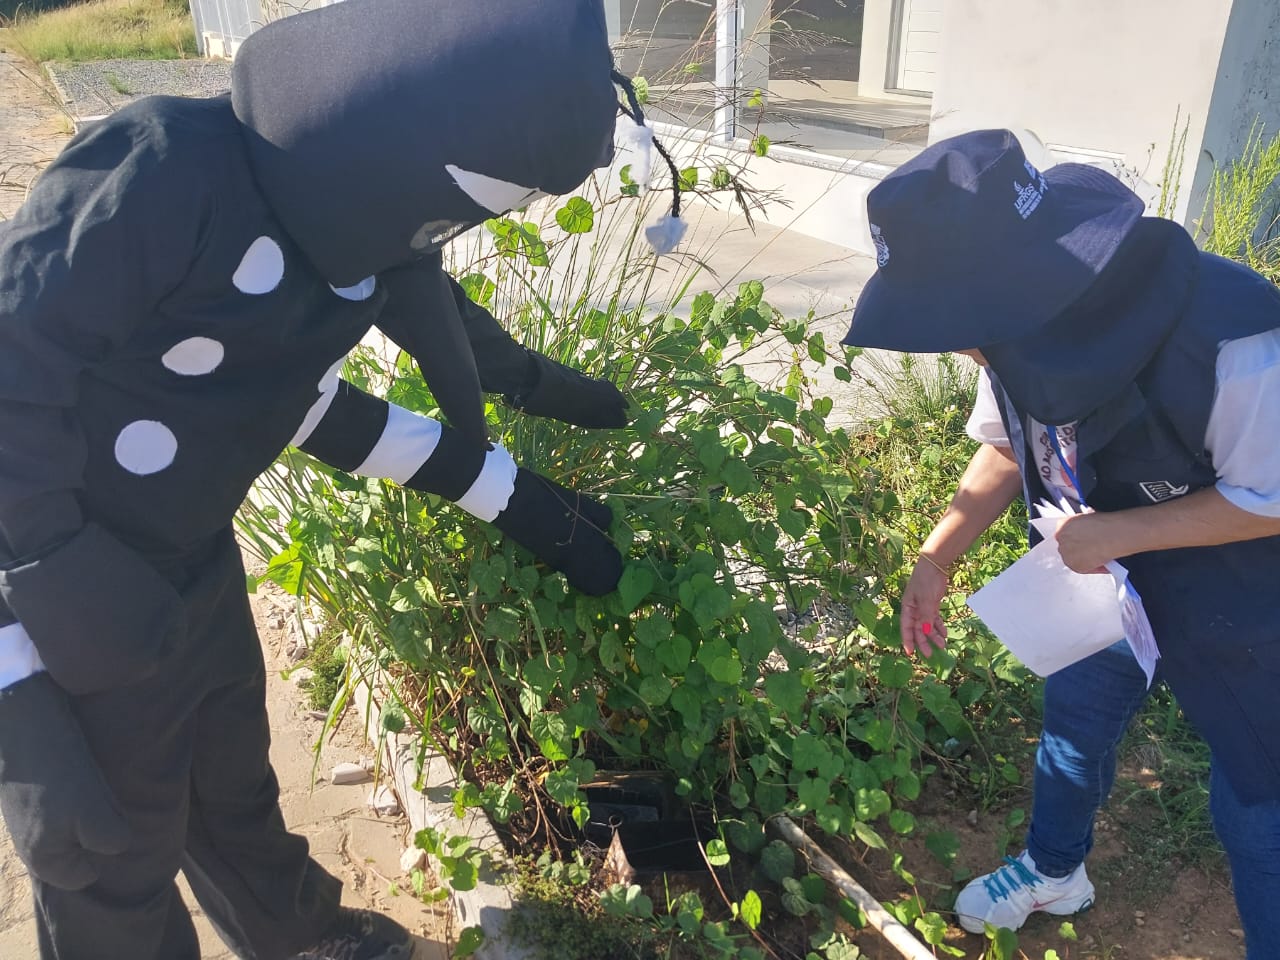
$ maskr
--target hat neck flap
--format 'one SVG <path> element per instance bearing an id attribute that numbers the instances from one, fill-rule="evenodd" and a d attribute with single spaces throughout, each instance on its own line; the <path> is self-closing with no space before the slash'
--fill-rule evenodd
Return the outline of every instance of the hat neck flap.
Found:
<path id="1" fill-rule="evenodd" d="M 1076 422 L 1121 396 L 1159 351 L 1188 308 L 1198 272 L 1199 250 L 1182 226 L 1164 219 L 1142 218 L 1093 285 L 1076 302 L 1025 337 L 980 347 L 1019 412 L 1051 426 Z"/>

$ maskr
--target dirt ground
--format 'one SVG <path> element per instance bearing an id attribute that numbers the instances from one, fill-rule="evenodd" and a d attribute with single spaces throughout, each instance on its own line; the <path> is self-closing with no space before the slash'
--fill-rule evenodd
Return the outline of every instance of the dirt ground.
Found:
<path id="1" fill-rule="evenodd" d="M 0 52 L 0 218 L 9 219 L 25 199 L 28 187 L 40 169 L 57 155 L 69 137 L 72 127 L 70 118 L 61 107 L 50 87 L 42 82 L 35 67 L 8 53 Z"/>
<path id="2" fill-rule="evenodd" d="M 1026 960 L 1041 960 L 1050 948 L 1063 960 L 1244 960 L 1245 950 L 1224 861 L 1197 867 L 1163 859 L 1140 847 L 1139 837 L 1152 831 L 1152 823 L 1143 823 L 1141 805 L 1126 802 L 1126 788 L 1118 786 L 1095 827 L 1095 846 L 1086 867 L 1096 889 L 1096 906 L 1072 917 L 1033 916 L 1018 934 L 1019 948 Z M 960 840 L 954 865 L 967 869 L 971 878 L 996 868 L 1005 854 L 1016 856 L 1021 850 L 1025 825 L 1006 831 L 1002 815 L 978 816 L 975 821 L 940 776 L 930 780 L 913 810 L 919 823 L 914 838 L 905 845 L 905 861 L 926 901 L 940 903 L 964 884 L 950 882 L 949 871 L 925 848 L 924 837 L 933 831 L 949 831 Z M 903 894 L 903 884 L 891 870 L 886 856 L 850 846 L 839 850 L 824 840 L 831 854 L 878 898 L 889 899 Z M 946 942 L 971 958 L 982 958 L 986 940 L 952 925 Z M 867 960 L 900 960 L 900 955 L 875 934 L 862 933 L 857 941 Z M 1131 762 L 1120 769 L 1120 783 L 1139 784 L 1151 774 Z M 1077 939 L 1072 942 L 1059 931 L 1064 920 L 1070 921 Z"/>

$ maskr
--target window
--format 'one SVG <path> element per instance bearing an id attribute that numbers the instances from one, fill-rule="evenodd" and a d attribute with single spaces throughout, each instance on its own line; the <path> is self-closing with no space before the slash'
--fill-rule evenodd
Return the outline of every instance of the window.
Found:
<path id="1" fill-rule="evenodd" d="M 716 5 L 708 0 L 606 0 L 614 7 L 608 12 L 617 18 L 613 40 L 619 68 L 629 76 L 644 78 L 649 87 L 650 105 L 647 111 L 653 119 L 706 130 L 713 130 L 716 107 Z"/>
<path id="2" fill-rule="evenodd" d="M 943 0 L 606 0 L 622 70 L 647 79 L 654 118 L 712 132 L 722 139 L 750 139 L 762 134 L 772 142 L 831 156 L 897 164 L 921 149 L 927 140 L 941 34 Z"/>

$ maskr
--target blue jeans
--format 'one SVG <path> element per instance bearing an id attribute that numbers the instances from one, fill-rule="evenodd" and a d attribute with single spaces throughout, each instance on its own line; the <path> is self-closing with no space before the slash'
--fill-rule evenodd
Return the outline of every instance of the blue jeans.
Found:
<path id="1" fill-rule="evenodd" d="M 1042 873 L 1052 877 L 1066 876 L 1082 863 L 1092 848 L 1094 816 L 1108 796 L 1114 782 L 1117 748 L 1130 722 L 1148 697 L 1144 674 L 1124 641 L 1046 678 L 1044 690 L 1044 722 L 1036 760 L 1032 814 L 1026 840 L 1027 850 Z M 1280 801 L 1248 806 L 1240 804 L 1230 786 L 1215 768 L 1210 781 L 1212 822 L 1229 858 L 1236 900 L 1248 946 L 1248 960 L 1280 960 Z"/>

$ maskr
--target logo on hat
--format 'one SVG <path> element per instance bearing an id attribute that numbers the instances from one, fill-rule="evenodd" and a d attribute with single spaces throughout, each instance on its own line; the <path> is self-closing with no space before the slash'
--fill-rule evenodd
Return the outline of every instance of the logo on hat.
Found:
<path id="1" fill-rule="evenodd" d="M 1027 185 L 1021 185 L 1015 178 L 1014 185 L 1016 195 L 1015 208 L 1022 219 L 1027 220 L 1039 205 L 1047 189 L 1047 183 L 1044 178 L 1029 161 L 1024 161 L 1024 166 L 1032 180 Z"/>
<path id="2" fill-rule="evenodd" d="M 876 252 L 877 266 L 883 268 L 889 262 L 890 256 L 889 247 L 884 237 L 880 228 L 872 222 L 869 226 Z"/>
<path id="3" fill-rule="evenodd" d="M 1189 484 L 1175 485 L 1168 481 L 1160 481 L 1148 481 L 1138 483 L 1141 489 L 1154 504 L 1174 499 L 1189 493 Z"/>

